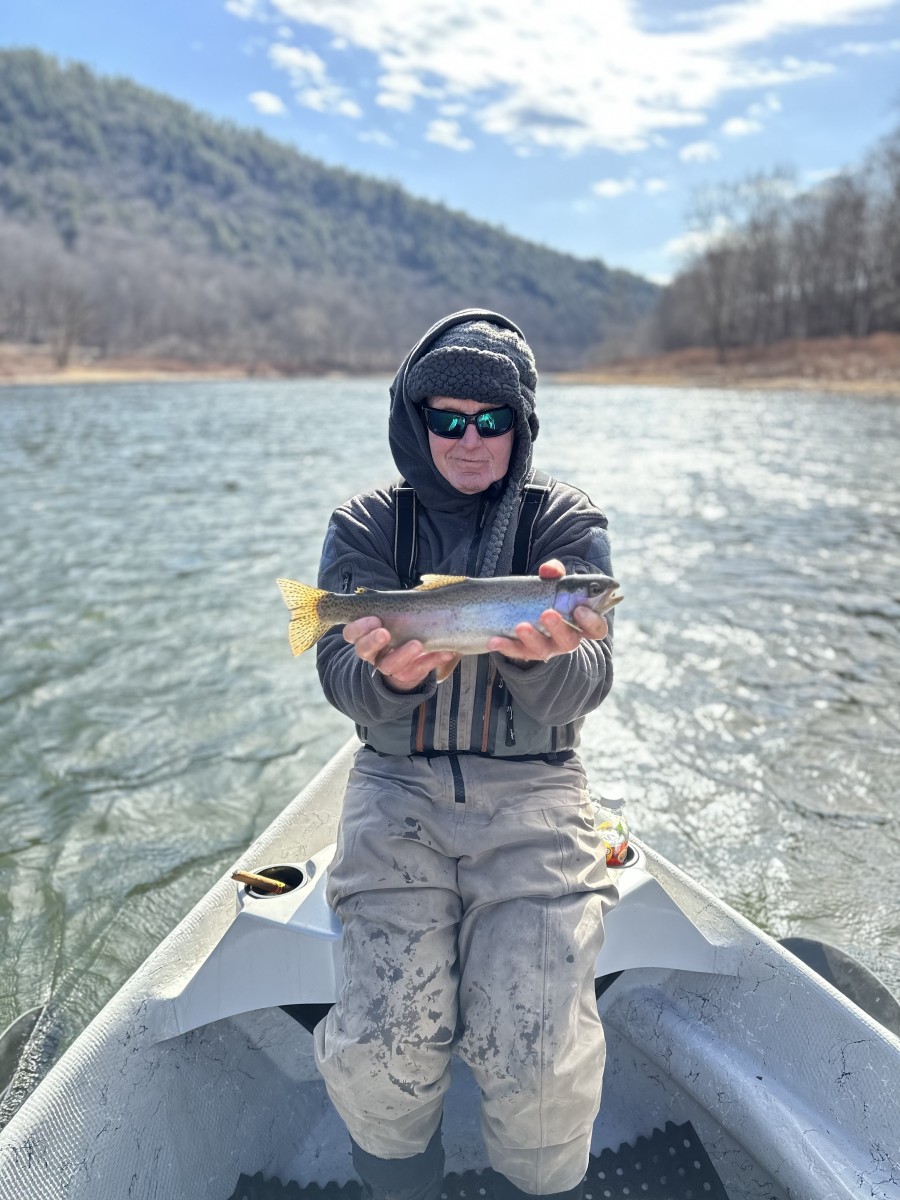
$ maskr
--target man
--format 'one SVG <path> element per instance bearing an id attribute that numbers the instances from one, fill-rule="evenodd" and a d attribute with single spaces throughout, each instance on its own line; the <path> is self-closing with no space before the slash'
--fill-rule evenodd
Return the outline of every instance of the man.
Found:
<path id="1" fill-rule="evenodd" d="M 376 1200 L 437 1200 L 443 1175 L 440 1123 L 452 1052 L 467 1061 L 482 1091 L 482 1131 L 505 1196 L 579 1194 L 600 1093 L 605 1048 L 593 990 L 593 964 L 603 939 L 603 913 L 617 900 L 593 821 L 584 771 L 575 752 L 584 715 L 598 706 L 612 685 L 611 642 L 606 620 L 584 607 L 576 609 L 577 630 L 551 610 L 542 616 L 545 632 L 523 622 L 513 638 L 494 637 L 488 654 L 465 657 L 443 683 L 436 680 L 454 656 L 426 651 L 415 641 L 388 650 L 389 635 L 376 617 L 363 617 L 325 635 L 318 650 L 319 675 L 328 700 L 355 721 L 363 744 L 349 780 L 327 896 L 343 925 L 344 979 L 337 1003 L 316 1031 L 316 1058 L 331 1097 L 349 1129 L 365 1195 Z M 415 501 L 400 518 L 398 492 L 378 489 L 356 496 L 334 512 L 326 538 L 318 584 L 328 591 L 402 587 L 408 552 L 416 574 L 509 575 L 521 546 L 524 494 L 533 495 L 532 443 L 537 434 L 534 358 L 520 330 L 504 316 L 484 310 L 465 310 L 437 322 L 407 356 L 391 388 L 390 439 L 394 459 Z M 568 572 L 611 573 L 605 519 L 582 492 L 548 478 L 522 570 L 551 578 Z"/>

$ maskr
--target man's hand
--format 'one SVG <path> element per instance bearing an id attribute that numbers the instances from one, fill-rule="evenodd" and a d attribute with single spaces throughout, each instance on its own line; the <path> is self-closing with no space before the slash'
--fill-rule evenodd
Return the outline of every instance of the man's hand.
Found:
<path id="1" fill-rule="evenodd" d="M 527 621 L 516 625 L 515 638 L 494 637 L 488 642 L 488 650 L 499 652 L 508 658 L 520 661 L 545 661 L 562 654 L 572 653 L 584 638 L 598 641 L 608 634 L 608 625 L 606 619 L 584 605 L 575 608 L 573 616 L 579 628 L 574 628 L 555 609 L 548 609 L 541 615 L 540 621 L 548 633 L 543 632 Z M 562 578 L 565 574 L 565 569 L 561 561 L 553 559 L 543 563 L 539 569 L 539 576 L 544 579 Z"/>
<path id="2" fill-rule="evenodd" d="M 451 662 L 456 656 L 450 652 L 425 652 L 420 641 L 413 640 L 387 651 L 391 638 L 390 632 L 381 624 L 379 617 L 361 617 L 344 626 L 343 638 L 353 645 L 358 657 L 374 666 L 383 677 L 387 686 L 396 692 L 407 692 L 415 690 L 431 672 Z"/>

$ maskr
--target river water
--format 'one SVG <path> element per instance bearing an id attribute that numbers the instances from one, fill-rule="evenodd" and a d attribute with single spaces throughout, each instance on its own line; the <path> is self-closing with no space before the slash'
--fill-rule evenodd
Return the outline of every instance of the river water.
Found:
<path id="1" fill-rule="evenodd" d="M 386 380 L 8 388 L 0 390 L 0 469 L 2 473 L 0 615 L 0 1029 L 19 1012 L 51 999 L 64 1024 L 64 1045 L 351 732 L 348 721 L 321 700 L 312 655 L 294 661 L 287 647 L 287 615 L 273 580 L 281 574 L 313 582 L 329 510 L 353 492 L 394 477 L 386 440 Z M 900 827 L 898 823 L 900 639 L 900 406 L 888 400 L 852 396 L 547 386 L 540 391 L 539 465 L 586 490 L 609 515 L 615 571 L 627 596 L 616 617 L 616 682 L 608 702 L 586 723 L 583 751 L 599 793 L 625 792 L 632 829 L 773 935 L 810 935 L 843 946 L 900 992 Z"/>

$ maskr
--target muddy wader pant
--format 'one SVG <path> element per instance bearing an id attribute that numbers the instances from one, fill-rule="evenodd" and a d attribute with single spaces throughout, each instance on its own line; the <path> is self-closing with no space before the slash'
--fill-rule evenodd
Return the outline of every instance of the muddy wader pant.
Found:
<path id="1" fill-rule="evenodd" d="M 388 1196 L 416 1200 L 439 1196 L 443 1167 L 439 1129 L 452 1052 L 465 1059 L 482 1091 L 481 1126 L 491 1165 L 508 1180 L 510 1194 L 552 1195 L 578 1189 L 586 1171 L 592 1125 L 599 1108 L 605 1046 L 594 993 L 594 962 L 603 940 L 603 915 L 617 899 L 594 824 L 583 767 L 576 756 L 563 763 L 501 760 L 472 755 L 391 757 L 362 748 L 349 778 L 335 857 L 329 875 L 327 897 L 342 923 L 344 972 L 337 1003 L 315 1030 L 316 1059 L 331 1098 L 350 1131 L 357 1168 L 376 1200 Z"/>

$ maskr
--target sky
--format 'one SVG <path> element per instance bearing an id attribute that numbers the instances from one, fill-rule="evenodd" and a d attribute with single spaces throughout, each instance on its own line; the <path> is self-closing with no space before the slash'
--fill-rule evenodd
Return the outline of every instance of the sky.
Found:
<path id="1" fill-rule="evenodd" d="M 625 268 L 662 282 L 676 273 L 692 246 L 687 214 L 699 188 L 778 168 L 789 170 L 798 189 L 815 187 L 842 168 L 853 168 L 900 120 L 900 0 L 739 0 L 725 4 L 686 0 L 480 0 L 152 0 L 0 0 L 0 47 L 29 46 L 168 93 L 210 114 L 260 129 L 322 161 L 397 183 L 409 191 L 558 250 Z"/>

